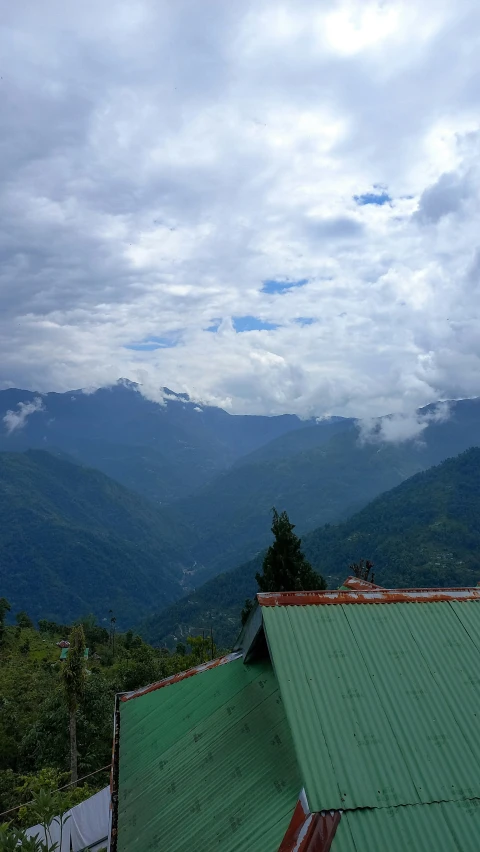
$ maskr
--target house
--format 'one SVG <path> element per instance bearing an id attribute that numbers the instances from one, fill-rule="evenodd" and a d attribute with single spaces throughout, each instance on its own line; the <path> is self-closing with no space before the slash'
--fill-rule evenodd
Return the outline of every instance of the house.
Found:
<path id="1" fill-rule="evenodd" d="M 113 778 L 112 852 L 135 852 L 139 850 L 250 852 L 402 852 L 408 849 L 441 852 L 477 852 L 480 847 L 480 743 L 477 734 L 480 717 L 480 588 L 387 590 L 352 577 L 337 591 L 261 594 L 232 654 L 140 690 L 117 696 Z"/>
<path id="2" fill-rule="evenodd" d="M 61 655 L 60 653 L 60 658 L 59 658 L 62 662 L 66 660 L 68 655 L 69 647 L 63 647 L 62 645 Z M 85 647 L 84 652 L 84 660 L 87 661 L 89 656 L 89 649 Z"/>

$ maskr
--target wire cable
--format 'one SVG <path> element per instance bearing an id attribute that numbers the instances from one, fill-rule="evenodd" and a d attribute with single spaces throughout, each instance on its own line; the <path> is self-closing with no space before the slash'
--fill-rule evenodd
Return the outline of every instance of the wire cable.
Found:
<path id="1" fill-rule="evenodd" d="M 95 771 L 78 779 L 74 782 L 70 782 L 60 787 L 56 790 L 51 792 L 53 794 L 59 792 L 69 787 L 95 775 L 107 769 L 111 769 L 111 763 L 102 768 Z M 33 804 L 35 800 L 30 800 L 32 801 L 26 803 L 22 803 L 10 809 L 0 813 L 0 818 L 21 808 L 22 807 L 27 807 L 32 804 Z"/>

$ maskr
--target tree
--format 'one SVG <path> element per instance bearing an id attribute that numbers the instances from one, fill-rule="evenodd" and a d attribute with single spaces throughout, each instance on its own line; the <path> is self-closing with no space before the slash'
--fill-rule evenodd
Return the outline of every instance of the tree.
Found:
<path id="1" fill-rule="evenodd" d="M 16 618 L 17 625 L 21 628 L 28 628 L 33 629 L 34 626 L 32 621 L 28 615 L 25 611 L 20 611 L 22 612 L 17 613 Z"/>
<path id="2" fill-rule="evenodd" d="M 359 563 L 353 563 L 349 565 L 349 571 L 357 578 L 374 583 L 374 575 L 373 570 L 370 579 L 369 578 L 370 572 L 374 566 L 373 562 L 366 560 L 361 559 Z"/>
<path id="3" fill-rule="evenodd" d="M 85 668 L 84 661 L 85 639 L 82 625 L 77 625 L 72 628 L 70 636 L 70 645 L 67 657 L 62 670 L 62 678 L 65 698 L 69 713 L 70 753 L 70 767 L 72 784 L 75 785 L 78 777 L 77 722 L 77 710 L 84 693 L 85 683 Z"/>
<path id="4" fill-rule="evenodd" d="M 5 630 L 5 619 L 7 612 L 9 612 L 11 608 L 10 604 L 5 597 L 0 597 L 0 644 L 4 643 L 3 642 Z"/>
<path id="5" fill-rule="evenodd" d="M 86 645 L 89 649 L 90 654 L 94 653 L 98 645 L 104 645 L 108 643 L 109 639 L 109 634 L 106 628 L 97 625 L 95 616 L 92 614 L 88 615 L 79 620 L 83 627 Z"/>
<path id="6" fill-rule="evenodd" d="M 153 648 L 146 644 L 140 641 L 140 645 L 132 648 L 118 666 L 119 686 L 121 691 L 131 691 L 148 685 L 160 679 L 162 675 L 160 661 Z"/>
<path id="7" fill-rule="evenodd" d="M 272 532 L 274 536 L 274 542 L 268 549 L 263 562 L 262 574 L 256 573 L 256 581 L 261 592 L 275 592 L 305 590 L 320 590 L 326 588 L 326 584 L 322 576 L 315 571 L 305 557 L 301 549 L 301 540 L 293 531 L 295 527 L 290 521 L 285 510 L 280 515 L 274 507 L 273 514 Z"/>
<path id="8" fill-rule="evenodd" d="M 202 635 L 188 637 L 187 641 L 191 649 L 191 654 L 194 665 L 197 665 L 206 662 L 211 659 L 214 659 L 216 652 L 216 647 L 213 642 L 213 637 Z"/>

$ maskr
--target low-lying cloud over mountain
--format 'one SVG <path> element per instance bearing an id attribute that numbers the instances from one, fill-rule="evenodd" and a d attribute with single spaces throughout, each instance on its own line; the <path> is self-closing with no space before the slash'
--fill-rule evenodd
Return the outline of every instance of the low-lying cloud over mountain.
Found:
<path id="1" fill-rule="evenodd" d="M 364 2 L 297 0 L 227 3 L 222 0 L 149 0 L 43 4 L 27 0 L 5 5 L 2 17 L 0 212 L 4 225 L 0 237 L 0 336 L 1 384 L 45 390 L 106 384 L 123 374 L 141 382 L 149 395 L 164 384 L 237 412 L 364 415 L 404 414 L 429 401 L 480 394 L 480 204 L 480 89 L 478 85 L 480 8 L 474 0 Z"/>

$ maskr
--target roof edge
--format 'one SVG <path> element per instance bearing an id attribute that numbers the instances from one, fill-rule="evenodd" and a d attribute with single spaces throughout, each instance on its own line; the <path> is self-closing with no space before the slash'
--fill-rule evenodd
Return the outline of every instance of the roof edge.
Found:
<path id="1" fill-rule="evenodd" d="M 177 673 L 159 681 L 142 688 L 129 692 L 123 693 L 119 693 L 118 697 L 121 702 L 125 702 L 181 681 L 193 676 L 233 661 L 242 657 L 242 653 L 234 652 L 191 668 L 183 672 Z"/>
<path id="2" fill-rule="evenodd" d="M 428 603 L 446 601 L 457 601 L 480 600 L 480 587 L 466 587 L 464 588 L 374 589 L 369 591 L 355 590 L 300 591 L 296 592 L 260 593 L 256 596 L 261 607 L 325 605 L 346 604 L 378 604 L 410 602 Z"/>
<path id="3" fill-rule="evenodd" d="M 381 586 L 369 581 L 351 575 L 346 578 L 341 589 L 358 590 L 373 590 L 385 588 Z"/>
<path id="4" fill-rule="evenodd" d="M 240 633 L 234 646 L 233 651 L 243 653 L 245 663 L 250 659 L 252 653 L 262 631 L 263 625 L 263 621 L 262 612 L 257 600 L 255 600 L 253 608 L 247 620 Z"/>

